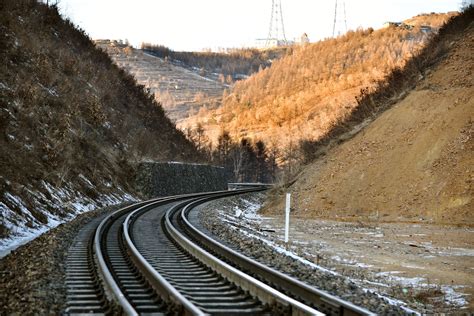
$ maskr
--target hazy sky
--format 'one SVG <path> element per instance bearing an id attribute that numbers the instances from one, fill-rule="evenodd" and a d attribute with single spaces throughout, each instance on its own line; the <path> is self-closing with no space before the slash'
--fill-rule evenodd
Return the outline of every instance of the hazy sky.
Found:
<path id="1" fill-rule="evenodd" d="M 206 48 L 252 46 L 257 38 L 265 38 L 268 32 L 271 9 L 271 0 L 107 0 L 59 0 L 59 6 L 62 13 L 83 29 L 94 39 L 128 39 L 134 46 L 144 41 L 164 45 L 176 50 L 199 50 Z M 354 29 L 360 26 L 378 28 L 386 21 L 398 21 L 409 18 L 420 13 L 456 11 L 460 8 L 461 0 L 346 0 L 345 4 L 348 29 Z M 334 0 L 281 0 L 287 40 L 298 37 L 306 31 L 311 42 L 331 36 L 334 16 Z M 341 30 L 343 18 L 342 10 L 339 10 L 338 18 Z M 340 8 L 343 1 L 339 0 Z"/>

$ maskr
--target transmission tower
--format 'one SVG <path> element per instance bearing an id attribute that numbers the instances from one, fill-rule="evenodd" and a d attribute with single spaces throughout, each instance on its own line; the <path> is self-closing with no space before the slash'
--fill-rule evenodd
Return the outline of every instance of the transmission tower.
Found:
<path id="1" fill-rule="evenodd" d="M 282 9 L 281 4 L 281 0 L 272 0 L 272 7 L 270 23 L 269 30 L 265 45 L 266 47 L 270 47 L 270 41 L 272 40 L 283 41 L 286 45 L 287 41 L 284 26 Z"/>
<path id="2" fill-rule="evenodd" d="M 344 24 L 344 32 L 347 32 L 347 19 L 346 14 L 345 1 L 343 0 L 339 1 L 340 5 L 342 2 L 342 12 L 339 12 L 339 16 L 338 13 L 338 0 L 335 0 L 334 20 L 333 25 L 332 36 L 333 38 L 336 34 L 336 25 L 339 23 L 343 22 Z M 341 33 L 339 28 L 338 35 Z M 341 22 L 341 13 L 343 18 Z"/>

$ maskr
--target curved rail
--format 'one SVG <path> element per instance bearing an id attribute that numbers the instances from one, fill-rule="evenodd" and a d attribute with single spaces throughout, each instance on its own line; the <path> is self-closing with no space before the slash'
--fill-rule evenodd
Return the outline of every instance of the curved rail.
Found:
<path id="1" fill-rule="evenodd" d="M 182 207 L 174 207 L 167 211 L 165 218 L 165 226 L 170 234 L 180 245 L 194 256 L 228 279 L 251 293 L 266 303 L 270 305 L 277 303 L 284 305 L 291 306 L 292 315 L 324 315 L 324 314 L 286 295 L 278 291 L 264 283 L 241 271 L 221 260 L 194 243 L 177 229 L 172 223 L 171 218 L 174 213 Z"/>
<path id="2" fill-rule="evenodd" d="M 208 237 L 191 224 L 186 215 L 196 206 L 213 199 L 265 189 L 248 188 L 244 190 L 212 192 L 175 196 L 142 202 L 118 210 L 101 221 L 94 234 L 93 248 L 96 258 L 96 263 L 108 297 L 119 305 L 127 315 L 137 315 L 143 312 L 145 308 L 187 315 L 202 315 L 216 311 L 211 306 L 216 306 L 225 301 L 228 307 L 237 306 L 248 311 L 253 310 L 263 313 L 270 311 L 282 311 L 297 315 L 323 315 L 322 312 L 335 315 L 374 315 L 366 310 L 319 290 L 244 256 Z M 179 253 L 180 260 L 201 270 L 201 281 L 178 274 L 178 279 L 173 279 L 176 273 L 158 266 L 163 260 L 175 268 L 175 254 L 162 258 L 155 255 L 162 250 L 154 243 L 153 235 L 157 233 L 156 218 L 161 218 L 161 231 L 158 227 L 160 236 L 168 244 L 174 244 L 176 248 L 170 252 Z M 187 283 L 183 288 L 181 281 L 194 283 L 205 282 L 205 279 L 212 279 L 211 284 L 219 284 L 223 287 L 232 288 L 227 298 L 216 296 L 203 298 L 201 294 L 194 296 L 197 290 Z M 138 222 L 152 232 L 152 239 L 142 238 L 133 225 Z M 142 302 L 145 294 L 132 294 L 127 285 L 133 283 L 146 293 L 147 301 L 157 305 L 149 306 Z M 211 287 L 218 296 L 219 290 L 206 283 L 206 287 Z M 279 284 L 277 289 L 267 284 Z M 113 244 L 107 244 L 107 240 L 114 240 Z M 243 271 L 251 271 L 251 276 Z M 153 218 L 153 223 L 146 221 Z M 198 245 L 192 240 L 198 240 Z M 216 255 L 226 260 L 219 259 Z"/>
<path id="3" fill-rule="evenodd" d="M 136 216 L 136 215 L 149 207 L 145 206 L 140 208 L 129 214 L 123 224 L 123 232 L 127 248 L 132 260 L 141 272 L 148 280 L 152 286 L 161 296 L 164 300 L 177 306 L 177 311 L 189 315 L 204 315 L 204 313 L 196 306 L 187 299 L 178 291 L 157 271 L 151 265 L 140 253 L 133 243 L 129 233 L 131 226 L 132 218 Z"/>
<path id="4" fill-rule="evenodd" d="M 256 275 L 258 275 L 271 284 L 276 284 L 287 292 L 292 294 L 292 296 L 297 297 L 308 304 L 316 307 L 326 313 L 332 315 L 342 315 L 346 316 L 355 315 L 376 315 L 365 309 L 343 300 L 326 292 L 313 287 L 279 271 L 271 268 L 232 249 L 208 236 L 191 224 L 187 217 L 190 211 L 195 207 L 205 202 L 212 200 L 211 198 L 203 198 L 190 203 L 181 211 L 181 219 L 186 228 L 192 236 L 214 251 L 219 255 L 225 258 L 245 271 L 251 271 Z"/>
<path id="5" fill-rule="evenodd" d="M 120 305 L 126 315 L 139 315 L 135 309 L 126 298 L 113 276 L 105 260 L 105 257 L 101 246 L 102 238 L 102 234 L 104 227 L 115 219 L 120 215 L 129 211 L 133 210 L 137 206 L 136 204 L 131 206 L 121 209 L 106 217 L 99 225 L 96 231 L 94 239 L 94 244 L 93 248 L 98 262 L 98 267 L 103 279 L 105 286 L 109 292 L 113 297 L 111 298 L 115 301 Z M 146 203 L 139 203 L 140 206 Z"/>
<path id="6" fill-rule="evenodd" d="M 196 197 L 200 197 L 214 195 L 227 195 L 233 193 L 228 191 L 211 192 L 197 193 L 159 198 L 143 202 L 137 203 L 114 212 L 101 221 L 95 232 L 93 239 L 93 249 L 97 262 L 97 267 L 105 288 L 106 293 L 110 300 L 118 304 L 127 315 L 138 315 L 139 313 L 127 298 L 122 287 L 118 282 L 112 271 L 111 262 L 107 259 L 107 255 L 103 250 L 108 229 L 120 218 L 129 213 L 136 214 L 161 204 Z M 125 245 L 128 254 L 146 278 L 155 275 L 149 279 L 156 281 L 151 282 L 152 287 L 160 296 L 166 302 L 176 306 L 178 312 L 184 307 L 184 311 L 189 310 L 193 314 L 198 311 L 188 303 L 182 300 L 182 296 L 179 292 L 171 290 L 165 279 L 155 280 L 160 278 L 155 273 L 151 272 L 149 264 L 145 261 L 137 259 L 137 251 L 131 247 L 130 237 L 127 230 L 123 235 Z M 166 290 L 170 290 L 169 294 L 165 294 Z M 248 190 L 241 190 L 241 192 L 250 191 Z M 122 259 L 127 260 L 127 258 Z"/>

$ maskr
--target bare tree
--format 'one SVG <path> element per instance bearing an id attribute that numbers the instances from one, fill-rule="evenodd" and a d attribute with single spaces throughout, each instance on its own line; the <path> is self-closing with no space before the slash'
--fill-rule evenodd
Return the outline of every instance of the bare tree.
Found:
<path id="1" fill-rule="evenodd" d="M 202 124 L 200 123 L 198 123 L 194 131 L 195 136 L 195 143 L 197 147 L 198 151 L 201 151 L 204 147 L 207 141 L 207 138 L 205 134 L 205 130 Z"/>
<path id="2" fill-rule="evenodd" d="M 234 179 L 235 181 L 239 181 L 241 182 L 243 178 L 242 175 L 242 170 L 244 158 L 244 153 L 243 149 L 239 146 L 234 146 L 231 151 L 231 157 L 233 168 Z"/>

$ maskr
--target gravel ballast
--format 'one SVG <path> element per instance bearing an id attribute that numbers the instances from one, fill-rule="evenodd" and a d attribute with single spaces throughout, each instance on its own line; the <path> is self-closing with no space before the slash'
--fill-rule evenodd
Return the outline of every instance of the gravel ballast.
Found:
<path id="1" fill-rule="evenodd" d="M 369 292 L 353 283 L 349 278 L 332 273 L 329 269 L 325 272 L 323 267 L 318 268 L 288 255 L 277 251 L 266 243 L 246 233 L 247 229 L 238 229 L 239 225 L 225 223 L 233 220 L 225 216 L 235 213 L 237 209 L 243 209 L 248 206 L 249 201 L 257 203 L 264 197 L 262 193 L 231 197 L 204 204 L 200 210 L 198 228 L 203 228 L 217 239 L 227 244 L 231 244 L 233 248 L 254 259 L 275 269 L 290 275 L 329 293 L 379 314 L 403 315 L 410 314 L 410 310 L 390 303 L 375 293 Z M 244 220 L 241 225 L 246 225 Z"/>
<path id="2" fill-rule="evenodd" d="M 193 223 L 200 229 L 233 248 L 275 269 L 279 270 L 329 293 L 379 314 L 403 315 L 411 313 L 409 309 L 402 307 L 403 303 L 395 300 L 389 301 L 353 282 L 354 274 L 349 275 L 338 273 L 330 261 L 297 250 L 294 243 L 286 252 L 284 245 L 273 238 L 275 233 L 265 231 L 265 227 L 259 227 L 258 218 L 249 220 L 249 214 L 242 216 L 241 211 L 250 208 L 257 208 L 265 197 L 263 193 L 258 193 L 222 199 L 204 204 Z M 66 301 L 65 264 L 69 248 L 81 228 L 95 218 L 104 215 L 124 206 L 120 205 L 82 214 L 72 221 L 58 226 L 27 244 L 20 247 L 0 260 L 0 275 L 1 279 L 0 296 L 0 315 L 60 314 L 64 310 Z M 426 309 L 419 309 L 426 313 L 431 313 Z"/>
<path id="3" fill-rule="evenodd" d="M 0 305 L 1 315 L 58 315 L 64 310 L 66 301 L 65 264 L 69 248 L 81 228 L 95 218 L 116 210 L 127 204 L 112 206 L 82 214 L 70 222 L 62 224 L 55 228 L 43 234 L 37 238 L 13 251 L 8 255 L 0 260 L 0 275 L 1 279 L 0 296 Z"/>

